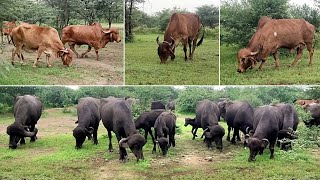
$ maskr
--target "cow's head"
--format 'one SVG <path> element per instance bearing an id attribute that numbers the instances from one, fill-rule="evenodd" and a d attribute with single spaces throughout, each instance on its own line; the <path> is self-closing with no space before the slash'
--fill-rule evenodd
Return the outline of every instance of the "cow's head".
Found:
<path id="1" fill-rule="evenodd" d="M 137 133 L 131 135 L 126 138 L 121 139 L 119 142 L 119 146 L 123 148 L 127 148 L 129 147 L 134 155 L 136 156 L 138 162 L 140 158 L 141 159 L 144 159 L 142 147 L 146 144 L 146 140 L 145 139 L 141 134 Z"/>
<path id="2" fill-rule="evenodd" d="M 61 57 L 63 64 L 63 65 L 67 65 L 69 68 L 72 64 L 72 63 L 74 56 L 74 52 L 70 49 L 65 48 L 65 49 L 60 50 L 59 52 L 59 56 Z"/>
<path id="3" fill-rule="evenodd" d="M 91 136 L 93 132 L 93 128 L 91 127 L 90 126 L 87 130 L 86 128 L 77 126 L 73 131 L 73 136 L 74 136 L 76 140 L 76 144 L 75 148 L 78 149 L 82 148 L 82 145 L 85 140 L 88 135 L 89 139 L 91 139 Z"/>
<path id="4" fill-rule="evenodd" d="M 35 127 L 34 132 L 29 132 L 23 125 L 16 123 L 14 123 L 7 127 L 7 133 L 9 136 L 9 148 L 16 149 L 18 142 L 22 139 L 20 138 L 29 137 L 33 137 L 37 135 L 38 129 L 36 128 Z"/>
<path id="5" fill-rule="evenodd" d="M 223 147 L 222 139 L 225 133 L 225 131 L 223 127 L 219 125 L 213 125 L 215 126 L 210 126 L 206 129 L 204 131 L 202 137 L 205 136 L 205 142 L 206 142 L 208 147 L 210 147 L 211 146 L 211 142 L 214 141 L 218 150 L 222 151 Z"/>
<path id="6" fill-rule="evenodd" d="M 158 55 L 161 61 L 160 63 L 165 63 L 169 56 L 170 56 L 172 60 L 176 57 L 175 56 L 173 50 L 175 46 L 174 43 L 174 41 L 171 37 L 171 42 L 163 41 L 161 44 L 159 41 L 159 37 L 157 37 L 156 41 L 158 45 Z"/>
<path id="7" fill-rule="evenodd" d="M 246 71 L 249 68 L 254 68 L 256 64 L 256 57 L 259 52 L 260 51 L 253 52 L 246 48 L 239 50 L 237 57 L 238 64 L 238 68 L 237 72 L 241 73 Z"/>
<path id="8" fill-rule="evenodd" d="M 114 28 L 109 28 L 111 29 L 105 29 L 101 31 L 105 34 L 106 42 L 112 42 L 116 41 L 117 43 L 121 42 L 121 37 L 119 32 L 118 29 Z"/>
<path id="9" fill-rule="evenodd" d="M 163 155 L 166 155 L 168 151 L 169 147 L 169 140 L 167 138 L 163 137 L 162 137 L 158 139 L 157 138 L 156 143 L 158 143 Z"/>
<path id="10" fill-rule="evenodd" d="M 261 140 L 257 138 L 251 137 L 247 134 L 245 137 L 245 140 L 250 150 L 250 154 L 248 160 L 249 162 L 254 161 L 255 161 L 255 158 L 259 152 L 260 155 L 263 154 L 264 149 L 266 148 L 269 143 L 268 139 L 265 138 Z"/>

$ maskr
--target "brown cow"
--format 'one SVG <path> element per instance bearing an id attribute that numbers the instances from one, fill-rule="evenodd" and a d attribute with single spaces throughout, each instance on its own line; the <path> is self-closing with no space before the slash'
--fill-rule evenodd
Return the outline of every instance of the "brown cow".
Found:
<path id="1" fill-rule="evenodd" d="M 291 51 L 297 49 L 297 55 L 291 65 L 291 66 L 295 66 L 300 57 L 302 56 L 304 47 L 307 47 L 310 55 L 310 60 L 309 64 L 312 65 L 313 61 L 314 45 L 315 27 L 311 24 L 303 19 L 273 19 L 263 16 L 260 20 L 258 24 L 257 31 L 255 32 L 246 48 L 239 50 L 237 57 L 238 65 L 238 72 L 243 73 L 249 68 L 254 68 L 257 61 L 262 61 L 258 69 L 263 69 L 263 67 L 269 55 L 269 54 L 273 54 L 275 61 L 275 67 L 279 69 L 280 63 L 279 64 L 278 50 L 280 48 L 286 48 Z"/>
<path id="2" fill-rule="evenodd" d="M 73 52 L 69 49 L 65 49 L 59 37 L 57 30 L 51 27 L 44 27 L 38 26 L 34 24 L 23 23 L 12 30 L 13 43 L 16 47 L 12 54 L 12 64 L 14 64 L 14 57 L 16 53 L 20 59 L 20 62 L 24 60 L 21 50 L 37 50 L 37 57 L 32 67 L 36 67 L 36 66 L 43 51 L 46 55 L 46 62 L 48 67 L 52 66 L 50 65 L 49 59 L 53 54 L 57 57 L 61 57 L 63 64 L 69 66 L 72 64 L 73 56 Z"/>
<path id="3" fill-rule="evenodd" d="M 165 63 L 169 56 L 171 57 L 171 60 L 174 60 L 175 56 L 174 54 L 175 48 L 180 42 L 182 42 L 185 55 L 185 62 L 187 59 L 187 45 L 189 45 L 189 59 L 192 60 L 194 51 L 196 47 L 202 44 L 204 36 L 204 32 L 199 42 L 197 44 L 197 40 L 201 32 L 202 24 L 198 15 L 191 13 L 174 13 L 171 17 L 168 25 L 165 32 L 164 37 L 164 41 L 160 44 L 158 36 L 156 40 L 158 45 L 158 54 L 161 61 L 160 64 Z"/>
<path id="4" fill-rule="evenodd" d="M 4 34 L 7 38 L 9 45 L 11 41 L 11 37 L 12 29 L 16 27 L 16 22 L 14 21 L 4 21 L 2 25 L 3 29 L 2 30 L 3 36 Z"/>
<path id="5" fill-rule="evenodd" d="M 298 99 L 300 100 L 296 100 L 293 102 L 303 107 L 304 109 L 307 108 L 308 105 L 313 104 L 319 104 L 320 102 L 320 100 L 306 100 Z"/>
<path id="6" fill-rule="evenodd" d="M 94 23 L 91 25 L 73 25 L 63 28 L 62 33 L 62 42 L 64 45 L 67 41 L 72 50 L 74 51 L 78 58 L 79 54 L 74 49 L 75 45 L 81 45 L 85 44 L 89 46 L 86 52 L 82 53 L 80 57 L 82 57 L 91 50 L 91 47 L 94 47 L 96 54 L 96 59 L 99 60 L 98 50 L 105 47 L 108 42 L 112 42 L 116 41 L 117 43 L 121 42 L 121 38 L 118 29 L 114 28 L 102 28 L 102 26 L 98 23 Z"/>

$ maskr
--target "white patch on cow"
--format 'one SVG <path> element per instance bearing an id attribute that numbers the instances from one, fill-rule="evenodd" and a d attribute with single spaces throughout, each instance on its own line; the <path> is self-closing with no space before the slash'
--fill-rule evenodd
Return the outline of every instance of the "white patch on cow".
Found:
<path id="1" fill-rule="evenodd" d="M 276 37 L 277 36 L 277 32 L 274 32 L 274 36 Z"/>

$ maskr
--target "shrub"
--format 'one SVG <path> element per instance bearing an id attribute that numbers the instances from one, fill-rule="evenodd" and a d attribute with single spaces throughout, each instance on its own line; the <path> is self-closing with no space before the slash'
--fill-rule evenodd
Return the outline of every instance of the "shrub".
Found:
<path id="1" fill-rule="evenodd" d="M 13 108 L 14 107 L 9 106 L 8 104 L 4 104 L 0 103 L 0 114 L 4 114 L 12 112 Z"/>

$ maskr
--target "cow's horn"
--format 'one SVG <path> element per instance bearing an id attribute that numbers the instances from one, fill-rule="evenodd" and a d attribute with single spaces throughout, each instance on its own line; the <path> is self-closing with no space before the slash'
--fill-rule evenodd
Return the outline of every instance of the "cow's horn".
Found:
<path id="1" fill-rule="evenodd" d="M 59 51 L 62 51 L 60 52 L 68 53 L 68 49 L 66 48 Z"/>
<path id="2" fill-rule="evenodd" d="M 107 34 L 112 32 L 110 31 L 112 30 L 105 31 L 101 30 L 102 32 Z"/>
<path id="3" fill-rule="evenodd" d="M 253 56 L 259 53 L 259 50 L 255 52 L 250 52 L 250 55 Z"/>
<path id="4" fill-rule="evenodd" d="M 159 40 L 159 35 L 156 40 L 157 44 L 160 45 Z"/>

